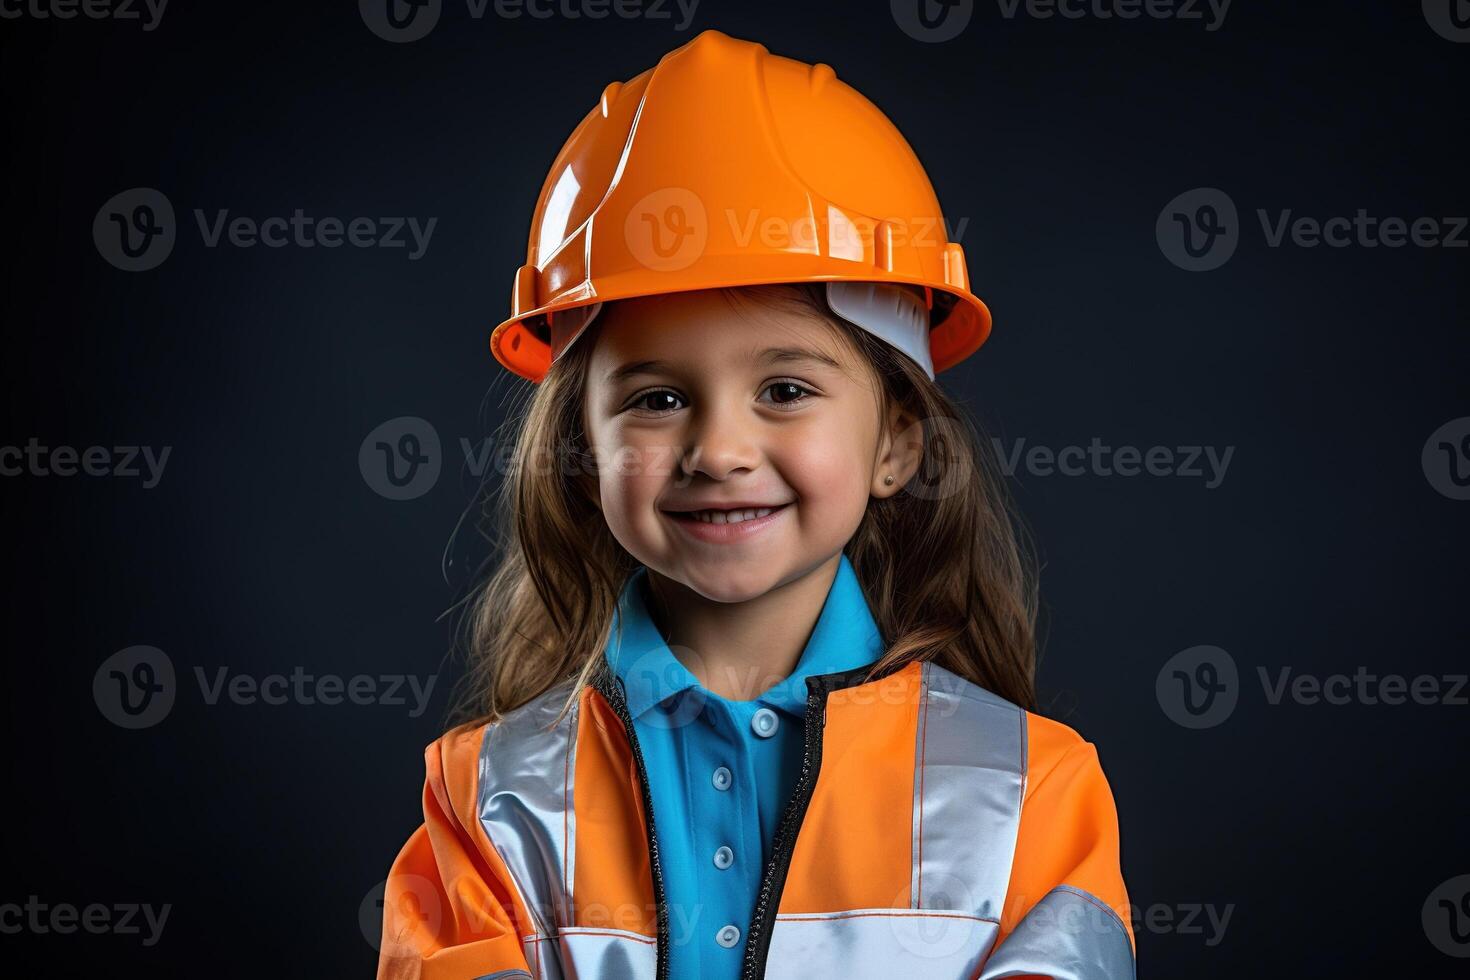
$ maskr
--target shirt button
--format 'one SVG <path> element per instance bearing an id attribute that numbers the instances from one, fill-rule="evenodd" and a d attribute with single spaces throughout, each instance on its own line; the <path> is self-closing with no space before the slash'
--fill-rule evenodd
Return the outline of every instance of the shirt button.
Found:
<path id="1" fill-rule="evenodd" d="M 729 846 L 720 846 L 714 853 L 714 863 L 716 867 L 722 870 L 729 868 L 732 864 L 734 859 L 733 852 Z"/>
<path id="2" fill-rule="evenodd" d="M 752 716 L 751 725 L 754 733 L 761 738 L 767 738 L 774 734 L 779 724 L 778 718 L 775 712 L 768 708 L 761 708 Z"/>
<path id="3" fill-rule="evenodd" d="M 718 931 L 716 935 L 716 941 L 723 947 L 730 948 L 736 945 L 740 937 L 740 931 L 738 927 L 733 924 L 727 924 Z"/>
<path id="4" fill-rule="evenodd" d="M 728 790 L 732 782 L 732 775 L 730 770 L 724 766 L 720 766 L 714 770 L 712 777 L 712 783 L 717 790 L 724 791 Z"/>

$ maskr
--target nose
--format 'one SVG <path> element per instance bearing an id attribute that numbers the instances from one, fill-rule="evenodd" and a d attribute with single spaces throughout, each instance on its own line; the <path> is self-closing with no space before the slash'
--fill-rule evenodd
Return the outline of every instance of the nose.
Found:
<path id="1" fill-rule="evenodd" d="M 756 469 L 761 459 L 757 421 L 738 405 L 713 405 L 708 402 L 693 414 L 681 460 L 681 470 L 687 476 L 702 474 L 714 480 L 727 480 L 733 472 Z"/>

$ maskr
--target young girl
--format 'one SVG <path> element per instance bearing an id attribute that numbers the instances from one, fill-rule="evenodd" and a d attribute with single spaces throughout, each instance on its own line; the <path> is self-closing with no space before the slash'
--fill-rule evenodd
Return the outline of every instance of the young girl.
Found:
<path id="1" fill-rule="evenodd" d="M 507 552 L 476 604 L 474 718 L 428 747 L 423 823 L 396 860 L 387 882 L 379 977 L 690 978 L 1131 978 L 1135 953 L 1112 798 L 1094 747 L 1065 726 L 1034 714 L 1033 586 L 1001 492 L 964 417 L 933 380 L 984 342 L 990 315 L 969 289 L 961 247 L 948 241 L 926 173 L 890 121 L 828 68 L 772 56 L 761 46 L 708 31 L 625 84 L 610 84 L 555 160 L 534 216 L 529 259 L 514 279 L 513 314 L 491 337 L 498 361 L 536 384 L 506 489 Z"/>

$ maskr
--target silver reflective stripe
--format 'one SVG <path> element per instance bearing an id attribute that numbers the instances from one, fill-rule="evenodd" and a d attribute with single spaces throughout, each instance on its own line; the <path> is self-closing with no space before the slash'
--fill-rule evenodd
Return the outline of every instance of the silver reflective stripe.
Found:
<path id="1" fill-rule="evenodd" d="M 539 935 L 554 937 L 562 926 L 572 923 L 571 907 L 575 849 L 575 815 L 572 806 L 578 712 L 576 705 L 558 725 L 547 731 L 574 683 L 566 681 L 518 708 L 487 728 L 482 744 L 479 765 L 478 817 L 488 838 L 503 859 L 526 906 L 537 923 Z"/>
<path id="2" fill-rule="evenodd" d="M 954 912 L 895 909 L 863 909 L 827 914 L 778 914 L 772 938 L 765 976 L 768 980 L 811 980 L 815 977 L 840 977 L 844 980 L 888 980 L 898 977 L 921 977 L 927 980 L 961 980 L 975 975 L 998 930 L 996 923 Z"/>
<path id="3" fill-rule="evenodd" d="M 1027 764 L 1026 711 L 932 662 L 923 662 L 916 746 L 911 907 L 916 909 L 953 910 L 998 923 L 1008 889 L 1020 819 Z"/>
<path id="4" fill-rule="evenodd" d="M 533 980 L 566 980 L 575 974 L 564 974 L 562 963 L 556 947 L 555 937 L 536 935 L 522 938 L 523 955 L 530 966 Z"/>
<path id="5" fill-rule="evenodd" d="M 649 936 L 621 930 L 601 928 L 564 928 L 560 935 L 560 951 L 566 979 L 583 978 L 587 980 L 653 980 L 656 969 L 656 941 Z"/>
<path id="6" fill-rule="evenodd" d="M 976 977 L 995 941 L 1009 882 L 1026 776 L 1026 711 L 941 667 L 925 661 L 922 665 L 914 754 L 912 868 L 908 908 L 855 909 L 829 913 L 779 914 L 773 929 L 766 976 L 775 980 L 808 980 L 815 973 L 851 980 L 883 980 L 904 975 L 946 980 Z"/>
<path id="7" fill-rule="evenodd" d="M 522 980 L 532 980 L 531 974 L 521 970 L 513 970 L 499 971 L 495 973 L 484 975 L 474 980 Z"/>
<path id="8" fill-rule="evenodd" d="M 1123 924 L 1114 911 L 1098 898 L 1080 889 L 1064 885 L 1048 893 L 1022 920 L 990 958 L 978 980 L 996 980 L 1007 977 L 1038 975 L 1060 980 L 1131 980 L 1135 977 L 1134 957 L 1131 944 Z"/>

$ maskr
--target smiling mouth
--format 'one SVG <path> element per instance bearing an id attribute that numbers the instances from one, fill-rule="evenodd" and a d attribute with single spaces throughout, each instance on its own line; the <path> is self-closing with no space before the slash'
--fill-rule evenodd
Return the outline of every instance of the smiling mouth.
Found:
<path id="1" fill-rule="evenodd" d="M 737 524 L 767 516 L 790 505 L 788 503 L 775 506 L 726 510 L 706 510 L 682 512 L 666 512 L 675 520 L 719 525 Z"/>

